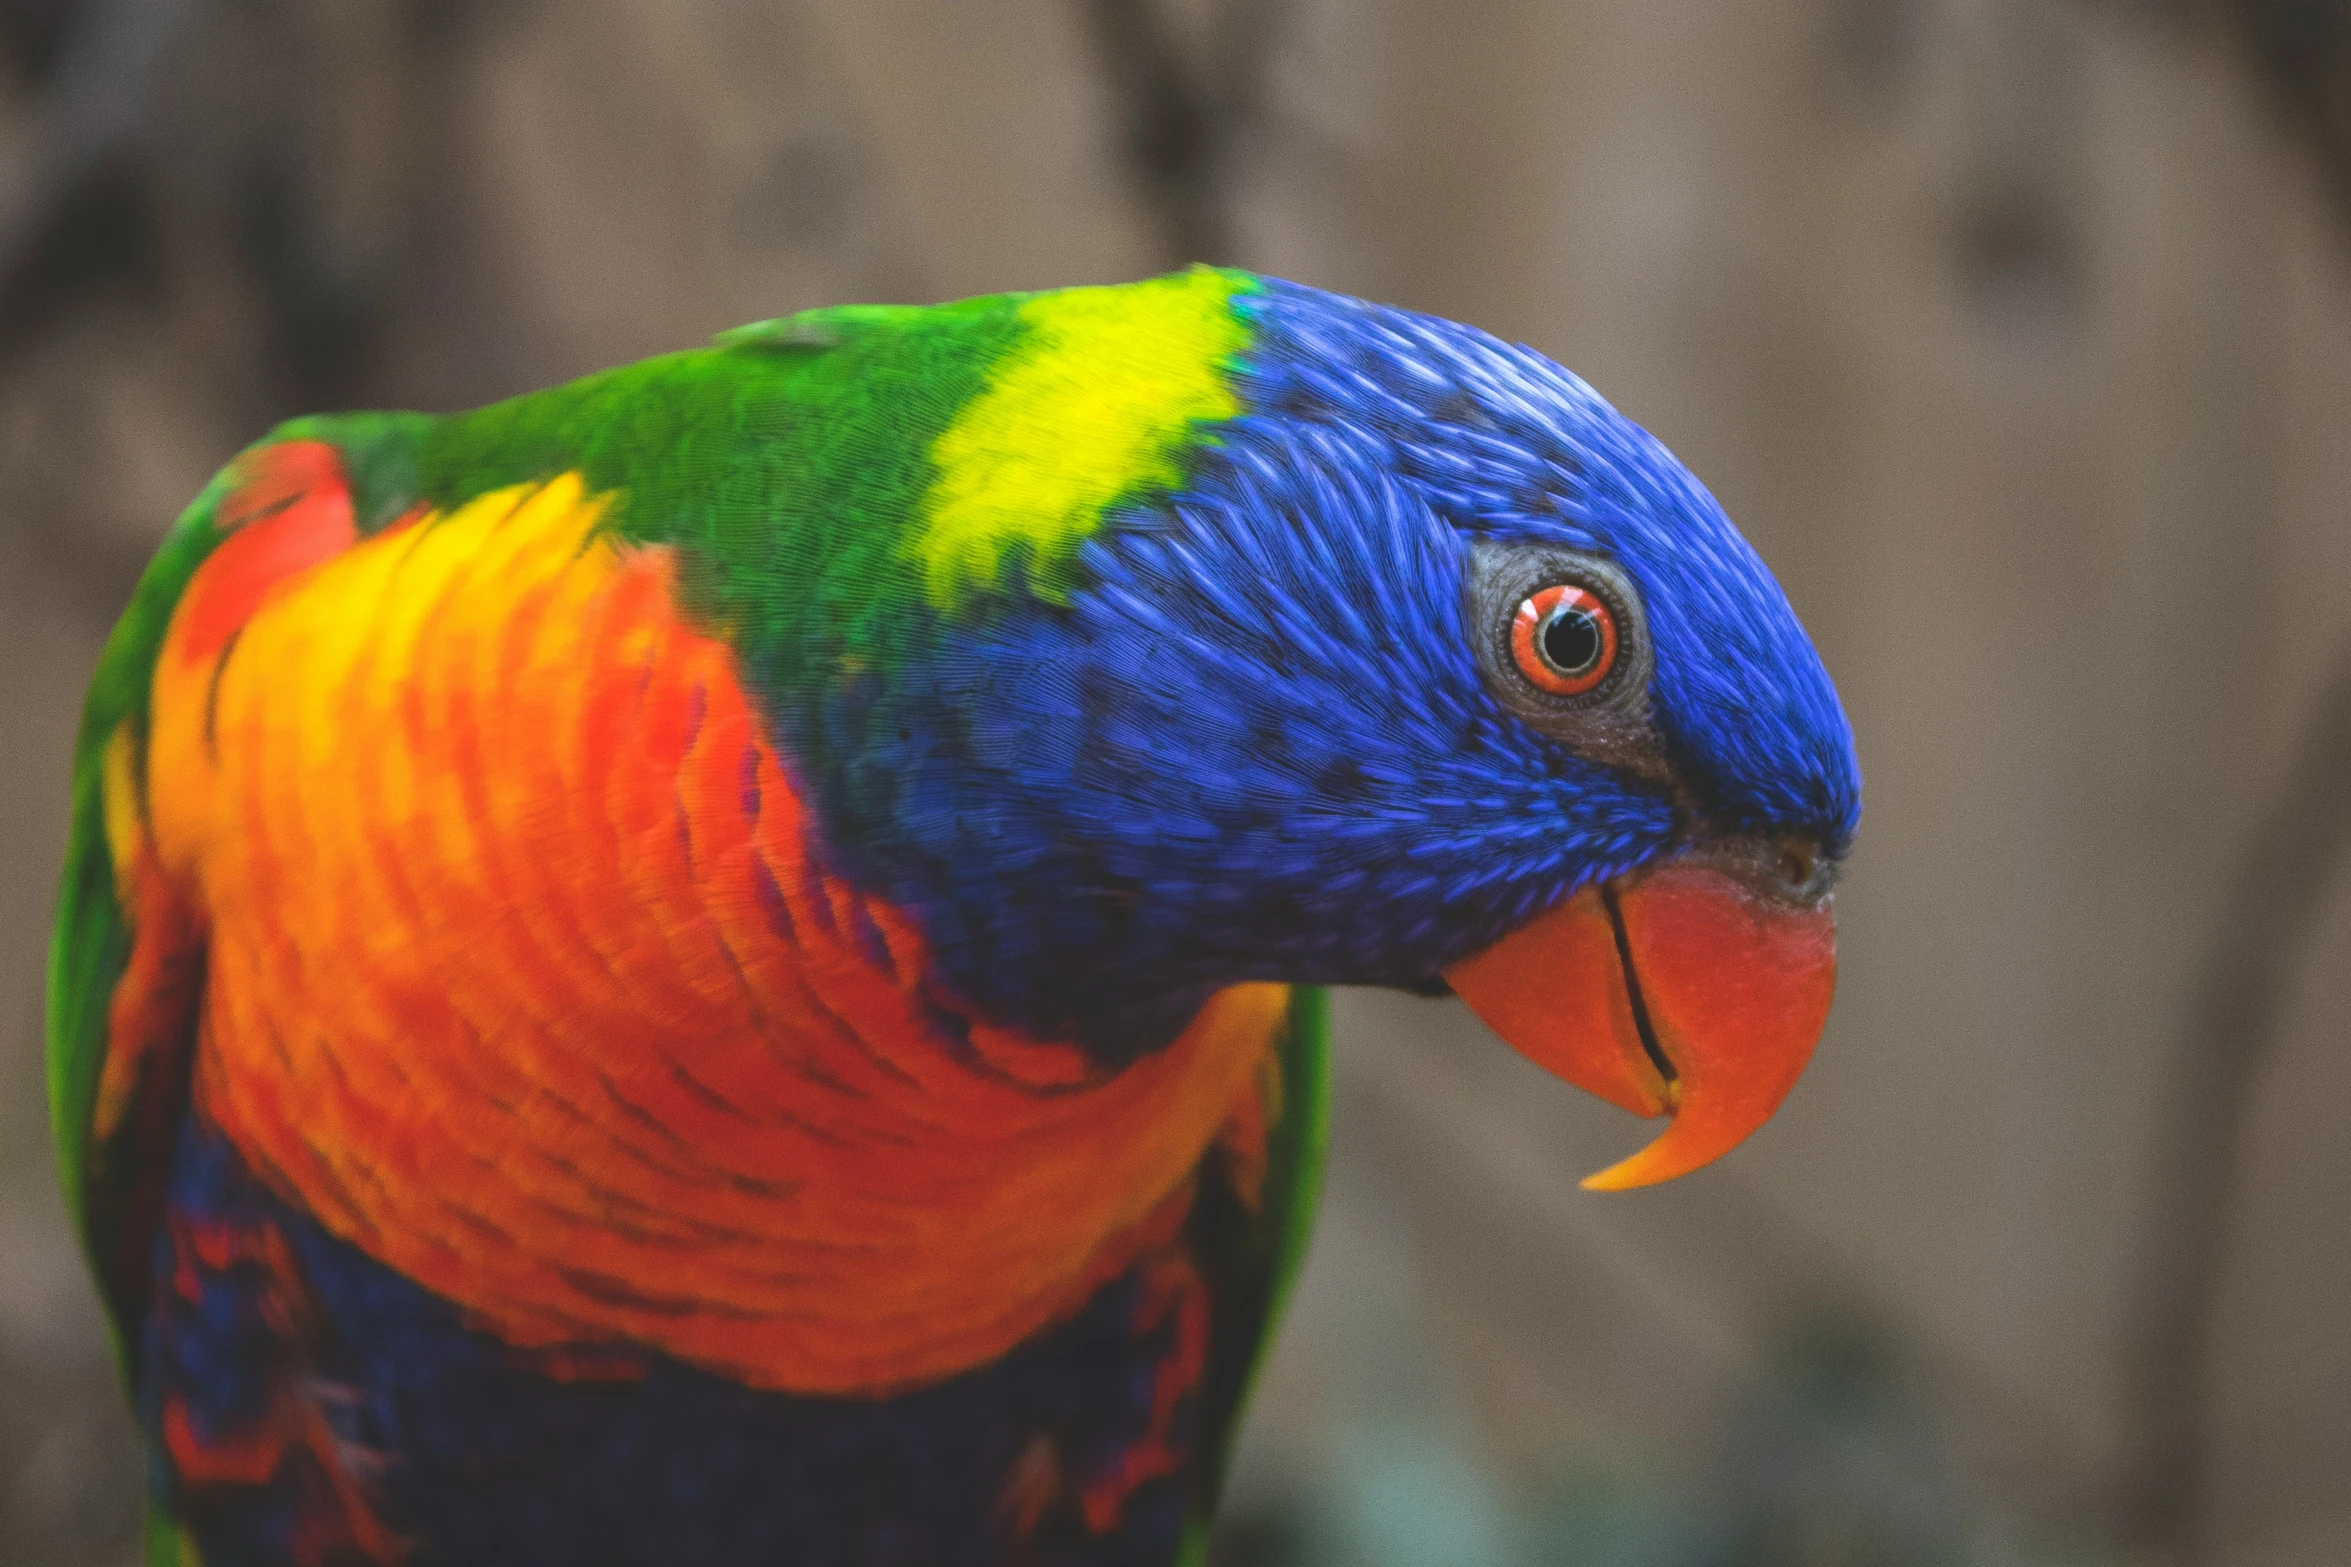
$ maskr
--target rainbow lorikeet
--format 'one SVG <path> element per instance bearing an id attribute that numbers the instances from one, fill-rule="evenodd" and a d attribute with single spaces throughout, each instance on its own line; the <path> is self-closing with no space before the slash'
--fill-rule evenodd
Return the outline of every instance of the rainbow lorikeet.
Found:
<path id="1" fill-rule="evenodd" d="M 1712 499 L 1663 448 L 1554 363 L 1465 327 L 1236 271 L 1199 270 L 1126 286 L 807 313 L 476 412 L 299 419 L 232 461 L 168 535 L 105 651 L 87 706 L 51 988 L 52 1097 L 63 1167 L 152 1455 L 151 1559 L 179 1564 L 1163 1564 L 1197 1559 L 1239 1408 L 1310 1227 L 1325 1120 L 1324 985 L 1453 989 L 1538 1062 L 1670 1129 L 1597 1185 L 1661 1180 L 1724 1152 L 1770 1115 L 1809 1055 L 1834 982 L 1829 887 L 1857 824 L 1859 777 L 1836 694 L 1778 587 Z"/>

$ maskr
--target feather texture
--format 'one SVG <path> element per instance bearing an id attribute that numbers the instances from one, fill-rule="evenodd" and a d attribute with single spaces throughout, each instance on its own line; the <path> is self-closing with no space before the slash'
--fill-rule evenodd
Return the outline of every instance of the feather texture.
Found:
<path id="1" fill-rule="evenodd" d="M 157 1456 L 158 1549 L 208 1563 L 741 1561 L 1163 1564 L 1198 1545 L 1246 1385 L 1306 1240 L 1325 1128 L 1322 984 L 1415 987 L 1580 889 L 1719 831 L 1792 834 L 1841 855 L 1858 815 L 1858 777 L 1834 692 L 1773 582 L 1709 496 L 1656 444 L 1558 366 L 1465 328 L 1240 273 L 1205 270 L 1118 288 L 811 312 L 485 410 L 297 420 L 229 466 L 171 533 L 109 646 L 86 711 L 50 996 L 59 1150 Z M 1474 652 L 1472 561 L 1494 550 L 1571 550 L 1610 560 L 1641 596 L 1655 673 L 1615 752 L 1581 750 L 1496 695 Z"/>

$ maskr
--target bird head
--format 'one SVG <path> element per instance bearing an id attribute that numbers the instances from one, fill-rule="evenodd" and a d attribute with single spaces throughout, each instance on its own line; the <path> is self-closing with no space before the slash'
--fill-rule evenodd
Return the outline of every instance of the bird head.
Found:
<path id="1" fill-rule="evenodd" d="M 1082 1045 L 1111 1067 L 1167 1040 L 1210 989 L 1250 979 L 1455 991 L 1515 1047 L 1561 1076 L 1636 1113 L 1674 1118 L 1660 1140 L 1588 1184 L 1628 1186 L 1664 1179 L 1719 1156 L 1768 1118 L 1806 1063 L 1834 986 L 1831 886 L 1857 826 L 1860 784 L 1850 732 L 1826 672 L 1778 586 L 1717 503 L 1665 448 L 1556 363 L 1468 327 L 1269 279 L 1201 269 L 1142 284 L 1011 298 L 992 359 L 927 448 L 924 495 L 890 569 L 905 574 L 901 653 L 886 672 L 839 658 L 791 719 L 833 860 L 920 918 L 956 1007 Z"/>

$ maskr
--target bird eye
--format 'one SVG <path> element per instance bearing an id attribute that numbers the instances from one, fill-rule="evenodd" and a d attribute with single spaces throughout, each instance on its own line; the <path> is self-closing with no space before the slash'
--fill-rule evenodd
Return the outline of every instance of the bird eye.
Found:
<path id="1" fill-rule="evenodd" d="M 1615 618 L 1604 599 L 1575 584 L 1555 584 L 1533 593 L 1519 604 L 1511 626 L 1511 648 L 1520 673 L 1540 690 L 1571 697 L 1591 692 L 1605 680 L 1617 662 L 1619 639 Z"/>

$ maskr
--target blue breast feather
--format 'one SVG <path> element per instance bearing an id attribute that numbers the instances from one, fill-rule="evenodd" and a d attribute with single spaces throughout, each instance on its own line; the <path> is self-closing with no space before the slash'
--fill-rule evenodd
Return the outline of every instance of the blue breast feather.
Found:
<path id="1" fill-rule="evenodd" d="M 1044 1498 L 1021 1546 L 1008 1550 L 1022 1457 L 1048 1442 L 1067 1492 L 1114 1466 L 1147 1426 L 1168 1330 L 1136 1331 L 1137 1275 L 1112 1281 L 1074 1317 L 994 1363 L 929 1388 L 880 1399 L 804 1398 L 752 1390 L 651 1354 L 613 1350 L 597 1374 L 560 1380 L 540 1360 L 466 1327 L 457 1308 L 338 1240 L 264 1189 L 217 1133 L 192 1119 L 179 1148 L 139 1391 L 149 1430 L 163 1430 L 168 1402 L 202 1441 L 235 1459 L 278 1414 L 297 1406 L 324 1423 L 323 1452 L 287 1444 L 243 1483 L 193 1483 L 157 1455 L 156 1494 L 194 1531 L 208 1567 L 336 1566 L 367 1561 L 338 1512 L 337 1488 L 360 1501 L 413 1567 L 644 1567 L 736 1567 L 749 1562 L 811 1562 L 836 1567 L 1001 1567 L 1166 1567 L 1201 1485 L 1196 1469 L 1146 1480 L 1127 1496 L 1109 1533 L 1095 1534 L 1068 1495 Z M 1263 1315 L 1263 1272 L 1218 1264 L 1238 1251 L 1244 1221 L 1227 1193 L 1207 1182 L 1190 1233 L 1215 1292 L 1211 1367 L 1180 1410 L 1173 1435 L 1178 1452 L 1194 1453 L 1231 1412 Z"/>

